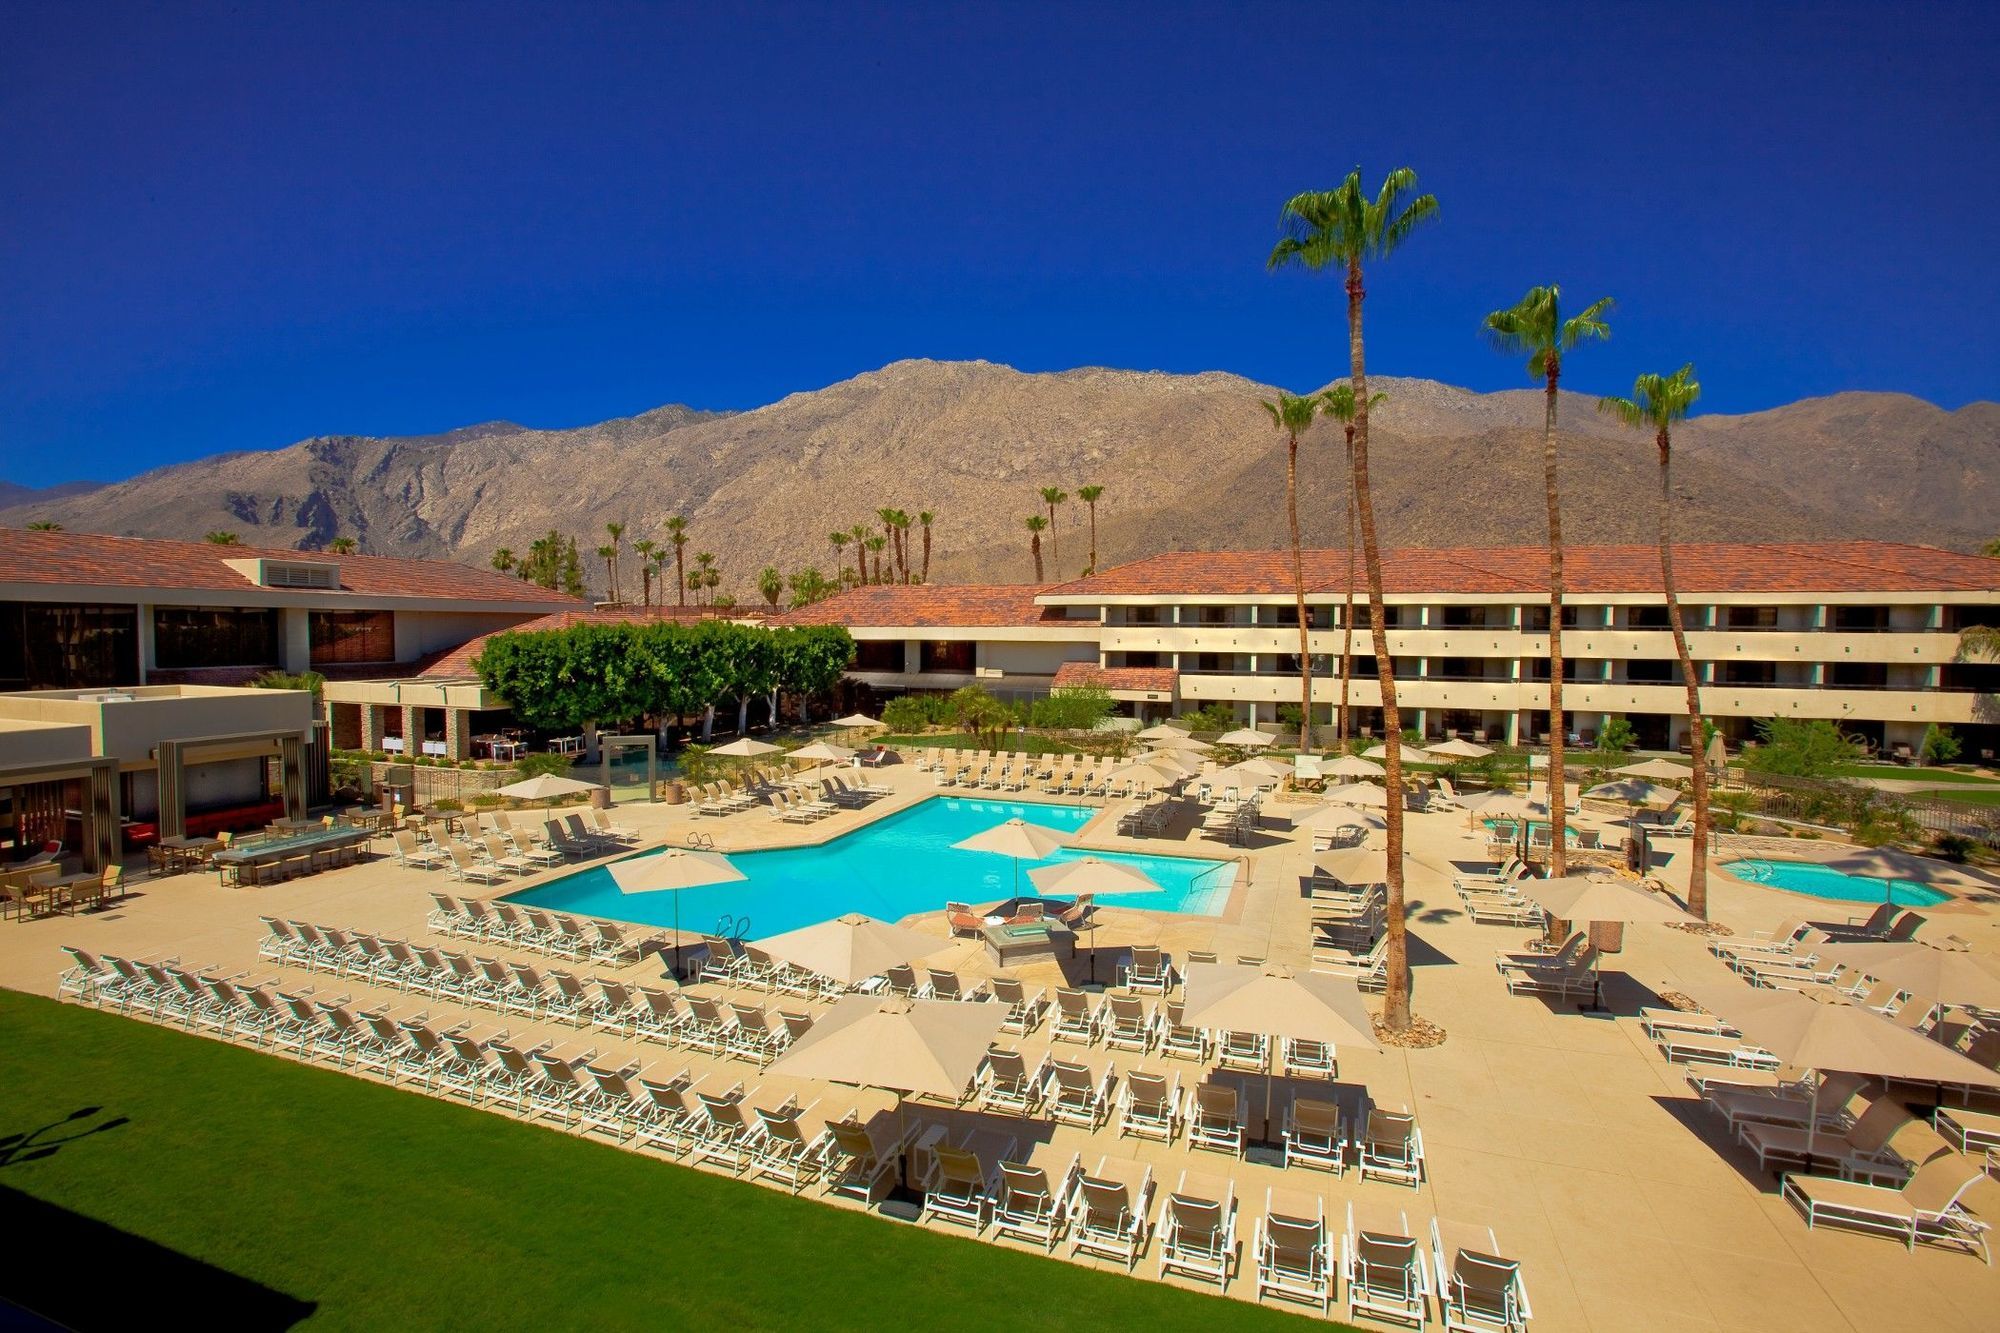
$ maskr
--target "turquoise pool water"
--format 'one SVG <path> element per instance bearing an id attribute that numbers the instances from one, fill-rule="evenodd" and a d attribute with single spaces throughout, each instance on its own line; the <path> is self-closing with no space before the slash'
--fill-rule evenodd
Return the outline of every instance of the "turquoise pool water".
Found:
<path id="1" fill-rule="evenodd" d="M 735 917 L 736 932 L 752 938 L 779 933 L 856 911 L 889 922 L 914 913 L 941 910 L 947 901 L 987 902 L 1015 895 L 1015 864 L 1007 857 L 952 849 L 952 844 L 1013 817 L 1068 832 L 1079 828 L 1096 812 L 1091 808 L 939 796 L 818 847 L 734 853 L 729 858 L 748 879 L 673 893 L 624 894 L 600 866 L 510 896 L 513 902 L 655 926 L 673 927 L 678 897 L 680 928 L 689 932 L 714 930 L 723 917 Z M 1021 862 L 1020 892 L 1033 893 L 1026 872 L 1032 867 L 1092 854 L 1130 864 L 1164 886 L 1160 892 L 1117 896 L 1106 905 L 1158 911 L 1214 915 L 1225 905 L 1237 871 L 1234 861 L 1064 851 L 1042 862 Z"/>
<path id="2" fill-rule="evenodd" d="M 1512 839 L 1518 837 L 1518 829 L 1516 820 L 1495 817 L 1481 820 L 1491 836 Z M 1550 826 L 1547 820 L 1530 820 L 1531 837 L 1537 833 L 1546 837 Z M 1578 831 L 1575 826 L 1565 824 L 1566 835 L 1573 841 Z"/>
<path id="3" fill-rule="evenodd" d="M 1887 881 L 1875 878 L 1848 875 L 1815 863 L 1747 858 L 1721 863 L 1720 868 L 1739 878 L 1787 892 L 1843 901 L 1877 904 L 1885 902 L 1885 887 L 1891 902 L 1907 906 L 1930 906 L 1949 900 L 1951 894 L 1909 881 Z"/>

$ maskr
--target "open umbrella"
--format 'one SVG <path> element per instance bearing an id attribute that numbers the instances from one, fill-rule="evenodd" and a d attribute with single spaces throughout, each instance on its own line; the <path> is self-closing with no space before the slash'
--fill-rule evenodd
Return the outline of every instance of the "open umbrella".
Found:
<path id="1" fill-rule="evenodd" d="M 1684 923 L 1695 919 L 1665 899 L 1622 881 L 1575 875 L 1549 879 L 1521 879 L 1511 887 L 1544 909 L 1552 925 L 1557 922 Z M 1594 978 L 1592 1009 L 1601 1009 L 1601 971 Z"/>
<path id="2" fill-rule="evenodd" d="M 843 763 L 851 759 L 856 752 L 848 748 L 823 741 L 817 741 L 790 752 L 787 759 L 797 761 L 814 760 L 814 772 L 824 762 Z"/>
<path id="3" fill-rule="evenodd" d="M 495 789 L 495 794 L 522 800 L 542 800 L 552 803 L 555 798 L 599 789 L 601 785 L 563 776 L 543 774 Z"/>
<path id="4" fill-rule="evenodd" d="M 1428 748 L 1428 754 L 1434 757 L 1473 759 L 1486 758 L 1494 753 L 1492 749 L 1461 739 L 1453 738 Z"/>
<path id="5" fill-rule="evenodd" d="M 1400 746 L 1400 754 L 1404 762 L 1428 762 L 1431 757 L 1429 751 L 1420 746 L 1405 742 Z M 1378 744 L 1363 752 L 1363 757 L 1373 759 L 1385 759 L 1387 755 L 1387 744 Z"/>
<path id="6" fill-rule="evenodd" d="M 1387 809 L 1388 795 L 1381 786 L 1367 782 L 1356 782 L 1328 789 L 1323 795 L 1328 802 L 1372 809 Z"/>
<path id="7" fill-rule="evenodd" d="M 849 986 L 899 966 L 913 963 L 952 947 L 949 941 L 857 914 L 850 914 L 757 941 L 757 947 L 771 957 Z"/>
<path id="8" fill-rule="evenodd" d="M 1663 758 L 1654 758 L 1623 766 L 1612 771 L 1619 776 L 1666 782 L 1684 782 L 1692 778 L 1692 769 L 1687 765 Z"/>
<path id="9" fill-rule="evenodd" d="M 860 713 L 855 713 L 833 720 L 829 725 L 836 727 L 852 729 L 864 728 L 884 725 L 880 720 Z"/>
<path id="10" fill-rule="evenodd" d="M 1160 739 L 1185 738 L 1191 733 L 1189 728 L 1170 722 L 1164 722 L 1146 728 L 1135 733 L 1138 739 L 1147 741 Z"/>
<path id="11" fill-rule="evenodd" d="M 1289 764 L 1281 764 L 1274 760 L 1252 759 L 1220 769 L 1214 777 L 1226 785 L 1232 781 L 1239 784 L 1246 783 L 1254 787 L 1273 787 L 1292 771 Z"/>
<path id="12" fill-rule="evenodd" d="M 956 849 L 991 853 L 1011 857 L 1014 862 L 1014 887 L 1018 895 L 1020 860 L 1038 861 L 1071 844 L 1073 838 L 1056 830 L 1015 817 L 952 845 Z"/>
<path id="13" fill-rule="evenodd" d="M 1168 736 L 1153 738 L 1147 742 L 1154 750 L 1171 750 L 1195 753 L 1206 752 L 1214 748 L 1210 743 L 1200 741 L 1182 732 Z"/>
<path id="14" fill-rule="evenodd" d="M 1242 728 L 1225 733 L 1217 738 L 1216 744 L 1237 748 L 1262 748 L 1274 744 L 1275 737 L 1252 728 Z"/>
<path id="15" fill-rule="evenodd" d="M 1293 776 L 1298 782 L 1320 780 L 1325 776 L 1320 757 L 1311 755 L 1299 754 L 1293 757 Z"/>
<path id="16" fill-rule="evenodd" d="M 1838 962 L 1850 965 L 1879 981 L 1892 983 L 1913 994 L 1932 997 L 1947 1004 L 1968 1006 L 1988 1011 L 2000 1011 L 2000 959 L 1964 951 L 1938 949 L 1917 941 L 1895 942 L 1832 942 L 1814 945 L 1814 952 Z"/>
<path id="17" fill-rule="evenodd" d="M 1163 757 L 1150 757 L 1125 764 L 1111 770 L 1106 781 L 1135 781 L 1153 785 L 1170 784 L 1187 776 L 1179 765 L 1163 762 Z"/>
<path id="18" fill-rule="evenodd" d="M 1138 894 L 1162 891 L 1162 885 L 1129 863 L 1087 856 L 1029 870 L 1029 879 L 1039 893 L 1049 896 L 1074 898 Z M 1095 916 L 1094 912 L 1090 916 L 1091 981 L 1095 981 Z"/>
<path id="19" fill-rule="evenodd" d="M 1185 965 L 1184 1023 L 1209 1030 L 1263 1033 L 1268 1038 L 1326 1042 L 1331 1045 L 1378 1050 L 1371 1018 L 1353 979 L 1311 972 L 1298 973 L 1286 966 L 1192 963 Z M 1275 1074 L 1267 1074 L 1266 1121 L 1268 1125 Z"/>
<path id="20" fill-rule="evenodd" d="M 1386 820 L 1382 815 L 1350 805 L 1322 804 L 1302 815 L 1293 816 L 1293 829 L 1311 829 L 1357 827 L 1375 831 L 1386 829 Z"/>
<path id="21" fill-rule="evenodd" d="M 1351 779 L 1379 779 L 1385 770 L 1383 765 L 1365 758 L 1349 755 L 1331 759 L 1325 759 L 1320 762 L 1321 776 Z"/>
<path id="22" fill-rule="evenodd" d="M 1628 777 L 1617 781 L 1599 784 L 1585 790 L 1583 795 L 1597 799 L 1615 801 L 1635 806 L 1664 807 L 1679 798 L 1679 791 L 1640 778 Z"/>
<path id="23" fill-rule="evenodd" d="M 681 945 L 679 891 L 713 884 L 746 880 L 747 876 L 724 856 L 716 852 L 679 848 L 669 848 L 655 854 L 643 855 L 614 863 L 607 868 L 612 879 L 622 893 L 674 892 L 675 952 L 672 967 L 677 977 Z"/>
<path id="24" fill-rule="evenodd" d="M 781 747 L 747 737 L 740 737 L 735 740 L 723 745 L 715 747 L 707 752 L 710 756 L 743 759 L 759 757 L 780 752 Z"/>
<path id="25" fill-rule="evenodd" d="M 1942 885 L 1973 889 L 2000 890 L 2000 878 L 1977 870 L 1902 851 L 1891 846 L 1856 850 L 1823 863 L 1827 869 L 1851 876 L 1882 880 L 1885 903 L 1893 900 L 1892 895 L 1897 882 L 1922 885 Z"/>

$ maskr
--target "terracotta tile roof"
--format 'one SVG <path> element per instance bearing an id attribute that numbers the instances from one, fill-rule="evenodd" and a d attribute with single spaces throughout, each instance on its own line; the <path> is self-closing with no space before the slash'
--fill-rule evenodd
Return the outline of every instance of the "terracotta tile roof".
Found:
<path id="1" fill-rule="evenodd" d="M 2000 591 L 2000 561 L 1917 545 L 1869 541 L 1830 542 L 1710 543 L 1678 545 L 1675 549 L 1676 582 L 1683 593 L 1823 592 L 1827 593 Z M 1289 551 L 1165 552 L 1048 589 L 1048 595 L 1065 597 L 1175 595 L 1210 596 L 1281 595 L 1292 591 Z M 1547 556 L 1544 547 L 1407 549 L 1383 552 L 1384 589 L 1393 594 L 1455 593 L 1505 596 L 1547 594 Z M 1657 547 L 1637 545 L 1565 547 L 1565 583 L 1573 594 L 1657 593 L 1661 587 Z M 1307 591 L 1319 594 L 1344 592 L 1348 557 L 1345 550 L 1311 550 L 1304 553 Z M 1365 587 L 1365 577 L 1356 563 L 1357 592 Z"/>
<path id="2" fill-rule="evenodd" d="M 1094 686 L 1110 691 L 1135 691 L 1172 694 L 1177 689 L 1178 671 L 1172 668 L 1150 668 L 1136 667 L 1106 668 L 1090 662 L 1073 661 L 1061 664 L 1052 680 L 1055 688 Z"/>
<path id="3" fill-rule="evenodd" d="M 1065 623 L 1059 610 L 1039 606 L 1034 598 L 1050 589 L 1033 585 L 911 585 L 872 585 L 850 589 L 821 602 L 774 618 L 773 624 L 792 625 L 838 624 L 854 626 L 935 627 L 979 627 L 1028 626 Z"/>
<path id="4" fill-rule="evenodd" d="M 338 564 L 342 594 L 391 600 L 409 599 L 580 606 L 577 599 L 492 570 L 450 562 L 124 537 L 72 532 L 0 529 L 0 583 L 79 585 L 109 588 L 163 588 L 228 595 L 253 590 L 257 585 L 225 561 L 260 558 Z M 310 600 L 315 589 L 267 589 Z"/>
<path id="5" fill-rule="evenodd" d="M 414 674 L 417 678 L 435 680 L 467 680 L 477 676 L 473 664 L 486 643 L 494 634 L 561 630 L 584 624 L 618 624 L 669 621 L 689 622 L 710 618 L 757 621 L 766 618 L 760 613 L 746 613 L 739 609 L 717 612 L 694 608 L 643 608 L 596 609 L 557 612 L 474 638 L 433 658 Z M 378 676 L 386 679 L 394 673 L 383 670 Z"/>

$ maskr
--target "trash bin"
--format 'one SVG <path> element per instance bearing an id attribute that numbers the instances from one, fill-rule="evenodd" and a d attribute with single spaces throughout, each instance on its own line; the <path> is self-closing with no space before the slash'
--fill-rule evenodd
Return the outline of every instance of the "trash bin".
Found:
<path id="1" fill-rule="evenodd" d="M 612 806 L 612 792 L 606 787 L 595 787 L 589 793 L 589 804 L 592 809 L 601 810 L 609 810 Z"/>

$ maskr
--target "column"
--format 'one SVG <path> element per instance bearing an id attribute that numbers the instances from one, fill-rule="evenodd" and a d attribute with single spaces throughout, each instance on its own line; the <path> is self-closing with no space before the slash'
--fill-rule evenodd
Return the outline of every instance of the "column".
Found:
<path id="1" fill-rule="evenodd" d="M 413 759 L 422 756 L 423 726 L 423 709 L 413 705 L 405 705 L 401 708 L 404 749 L 405 758 Z"/>
<path id="2" fill-rule="evenodd" d="M 156 745 L 157 767 L 157 823 L 161 839 L 184 836 L 186 829 L 184 795 L 184 776 L 181 742 L 164 740 Z"/>
<path id="3" fill-rule="evenodd" d="M 1518 710 L 1510 710 L 1506 715 L 1505 742 L 1509 747 L 1519 745 L 1521 715 Z"/>
<path id="4" fill-rule="evenodd" d="M 471 759 L 471 740 L 468 711 L 457 707 L 447 706 L 445 710 L 446 717 L 445 736 L 446 756 L 456 762 Z"/>
<path id="5" fill-rule="evenodd" d="M 302 607 L 287 607 L 279 609 L 279 645 L 280 665 L 286 672 L 301 673 L 310 670 L 311 664 L 310 648 L 309 611 Z"/>
<path id="6" fill-rule="evenodd" d="M 138 674 L 136 684 L 147 684 L 149 672 L 155 667 L 154 607 L 143 603 L 135 606 L 135 619 L 137 634 Z"/>
<path id="7" fill-rule="evenodd" d="M 118 790 L 118 770 L 115 760 L 93 764 L 88 781 L 82 853 L 85 872 L 96 872 L 120 861 Z"/>
<path id="8" fill-rule="evenodd" d="M 294 819 L 304 818 L 307 810 L 303 738 L 295 734 L 279 737 L 282 788 L 286 817 Z"/>
<path id="9" fill-rule="evenodd" d="M 381 750 L 381 742 L 384 729 L 382 707 L 373 703 L 363 703 L 358 706 L 360 710 L 360 747 L 363 751 L 376 752 Z"/>

